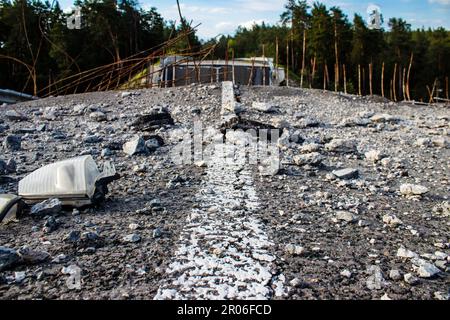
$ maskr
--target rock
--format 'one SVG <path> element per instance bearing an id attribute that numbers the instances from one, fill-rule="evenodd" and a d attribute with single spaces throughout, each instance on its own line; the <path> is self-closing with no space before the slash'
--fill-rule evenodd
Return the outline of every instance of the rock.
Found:
<path id="1" fill-rule="evenodd" d="M 409 284 L 412 285 L 416 285 L 419 281 L 419 279 L 412 274 L 410 273 L 408 273 L 404 275 L 404 281 Z"/>
<path id="2" fill-rule="evenodd" d="M 340 122 L 340 126 L 346 127 L 365 126 L 366 126 L 372 122 L 367 118 L 359 117 L 351 117 L 349 118 L 345 118 Z"/>
<path id="3" fill-rule="evenodd" d="M 131 92 L 122 92 L 121 95 L 122 98 L 125 98 L 130 97 L 134 94 Z"/>
<path id="4" fill-rule="evenodd" d="M 372 150 L 365 153 L 365 157 L 367 160 L 372 162 L 376 162 L 382 159 L 383 157 L 380 151 L 376 150 Z"/>
<path id="5" fill-rule="evenodd" d="M 153 230 L 153 235 L 152 233 L 153 238 L 160 238 L 162 235 L 163 234 L 160 228 L 157 228 Z"/>
<path id="6" fill-rule="evenodd" d="M 58 228 L 59 224 L 59 222 L 52 216 L 51 216 L 47 218 L 45 223 L 44 224 L 44 232 L 46 233 L 50 233 L 54 231 Z"/>
<path id="7" fill-rule="evenodd" d="M 320 144 L 314 143 L 309 143 L 311 144 L 306 144 L 300 147 L 300 152 L 305 153 L 312 153 L 320 151 L 322 147 Z"/>
<path id="8" fill-rule="evenodd" d="M 285 252 L 291 255 L 300 255 L 304 252 L 304 248 L 300 246 L 292 244 L 287 244 L 285 248 Z"/>
<path id="9" fill-rule="evenodd" d="M 367 278 L 366 283 L 366 285 L 368 289 L 373 290 L 381 290 L 386 284 L 386 282 L 381 271 L 381 268 L 378 266 L 372 265 L 367 270 L 369 274 L 372 274 Z"/>
<path id="10" fill-rule="evenodd" d="M 93 120 L 99 122 L 106 121 L 107 119 L 107 117 L 105 113 L 99 111 L 95 111 L 95 112 L 90 113 L 89 117 Z"/>
<path id="11" fill-rule="evenodd" d="M 9 159 L 6 163 L 6 173 L 8 174 L 15 173 L 17 169 L 17 165 L 14 159 Z M 1 168 L 1 164 L 0 166 Z"/>
<path id="12" fill-rule="evenodd" d="M 321 124 L 319 120 L 312 118 L 307 117 L 307 118 L 300 119 L 297 124 L 298 127 L 301 128 L 310 128 L 319 127 L 320 125 Z"/>
<path id="13" fill-rule="evenodd" d="M 9 136 L 6 136 L 3 142 L 3 147 L 6 149 L 14 151 L 18 151 L 22 148 L 21 147 L 22 140 L 20 136 L 11 135 L 7 135 Z"/>
<path id="14" fill-rule="evenodd" d="M 253 102 L 252 104 L 252 108 L 258 111 L 266 113 L 274 112 L 276 109 L 276 107 L 269 103 L 263 102 Z"/>
<path id="15" fill-rule="evenodd" d="M 136 234 L 130 234 L 128 235 L 124 237 L 123 236 L 123 241 L 126 242 L 131 243 L 135 243 L 141 241 L 141 239 L 140 235 Z"/>
<path id="16" fill-rule="evenodd" d="M 352 140 L 337 139 L 333 139 L 333 140 L 325 145 L 325 150 L 330 151 L 328 152 L 343 153 L 356 153 L 357 149 L 356 142 Z"/>
<path id="17" fill-rule="evenodd" d="M 395 116 L 394 116 L 387 114 L 383 114 L 379 113 L 374 115 L 369 119 L 373 122 L 376 123 L 398 123 L 401 119 Z"/>
<path id="18" fill-rule="evenodd" d="M 5 116 L 8 120 L 12 121 L 16 121 L 18 122 L 22 121 L 26 121 L 30 120 L 24 115 L 14 110 L 8 110 L 7 112 L 6 110 Z"/>
<path id="19" fill-rule="evenodd" d="M 138 117 L 131 125 L 140 131 L 153 131 L 163 126 L 168 125 L 174 125 L 174 121 L 171 116 L 169 112 L 164 108 L 155 108 L 151 113 L 144 115 Z"/>
<path id="20" fill-rule="evenodd" d="M 33 216 L 55 215 L 60 213 L 62 209 L 62 203 L 59 199 L 55 198 L 53 198 L 44 201 L 40 203 L 33 205 L 30 212 Z"/>
<path id="21" fill-rule="evenodd" d="M 393 269 L 391 271 L 390 269 L 389 275 L 390 279 L 391 279 L 395 281 L 401 280 L 402 276 L 399 270 Z"/>
<path id="22" fill-rule="evenodd" d="M 95 232 L 83 232 L 80 237 L 81 241 L 88 242 L 94 242 L 100 239 L 100 236 Z"/>
<path id="23" fill-rule="evenodd" d="M 86 111 L 87 107 L 85 104 L 78 104 L 73 107 L 73 113 L 76 115 L 81 115 Z"/>
<path id="24" fill-rule="evenodd" d="M 94 144 L 98 143 L 102 141 L 102 138 L 97 135 L 89 135 L 83 138 L 83 143 L 88 144 Z"/>
<path id="25" fill-rule="evenodd" d="M 294 156 L 293 160 L 296 165 L 300 166 L 309 165 L 313 166 L 317 166 L 321 165 L 321 164 L 324 159 L 324 157 L 319 153 L 315 152 L 307 154 Z"/>
<path id="26" fill-rule="evenodd" d="M 348 211 L 340 211 L 336 212 L 335 216 L 337 220 L 348 222 L 348 223 L 355 222 L 357 218 L 354 214 Z"/>
<path id="27" fill-rule="evenodd" d="M 388 301 L 392 300 L 388 295 L 386 292 L 380 299 L 380 300 L 384 301 Z"/>
<path id="28" fill-rule="evenodd" d="M 449 148 L 450 146 L 450 141 L 447 139 L 443 137 L 438 137 L 440 138 L 433 138 L 432 141 L 433 146 L 441 148 Z"/>
<path id="29" fill-rule="evenodd" d="M 417 258 L 418 256 L 418 254 L 410 250 L 409 250 L 402 246 L 397 251 L 396 256 L 401 258 L 408 259 Z"/>
<path id="30" fill-rule="evenodd" d="M 337 178 L 345 180 L 356 178 L 358 178 L 359 174 L 359 172 L 357 169 L 347 168 L 345 169 L 335 170 L 331 172 L 337 177 Z"/>
<path id="31" fill-rule="evenodd" d="M 0 159 L 0 175 L 6 174 L 7 172 L 7 167 L 6 162 Z"/>
<path id="32" fill-rule="evenodd" d="M 16 250 L 1 246 L 0 247 L 0 272 L 7 269 L 15 264 L 20 261 L 20 257 L 16 251 Z"/>
<path id="33" fill-rule="evenodd" d="M 135 223 L 131 223 L 130 225 L 129 223 L 129 229 L 133 231 L 139 229 L 139 225 Z"/>
<path id="34" fill-rule="evenodd" d="M 14 275 L 15 283 L 20 283 L 24 281 L 26 277 L 26 272 L 22 271 L 17 271 L 19 272 L 14 272 Z"/>
<path id="35" fill-rule="evenodd" d="M 414 258 L 412 261 L 413 264 L 416 268 L 416 272 L 420 278 L 431 278 L 440 273 L 440 270 L 433 264 L 423 259 L 418 258 Z"/>
<path id="36" fill-rule="evenodd" d="M 431 143 L 431 139 L 427 138 L 419 138 L 419 140 L 418 138 L 414 144 L 417 146 L 422 147 L 427 147 L 431 146 L 432 142 Z"/>
<path id="37" fill-rule="evenodd" d="M 351 278 L 352 274 L 349 270 L 346 269 L 344 270 L 339 274 L 342 276 L 346 278 Z"/>
<path id="38" fill-rule="evenodd" d="M 397 227 L 398 225 L 402 225 L 403 223 L 401 220 L 394 215 L 392 214 L 387 214 L 382 217 L 384 223 L 392 227 Z"/>
<path id="39" fill-rule="evenodd" d="M 152 152 L 164 145 L 164 140 L 159 136 L 155 136 L 157 135 L 149 137 L 145 142 L 145 145 L 148 151 Z"/>
<path id="40" fill-rule="evenodd" d="M 444 217 L 450 217 L 450 202 L 446 201 L 443 202 L 433 207 L 433 213 L 440 216 L 441 215 Z"/>
<path id="41" fill-rule="evenodd" d="M 406 196 L 421 195 L 425 194 L 429 192 L 429 189 L 423 186 L 410 184 L 402 184 L 400 187 L 400 192 L 401 194 Z"/>
<path id="42" fill-rule="evenodd" d="M 134 138 L 127 142 L 123 145 L 123 152 L 130 156 L 132 156 L 136 154 L 140 154 L 148 152 L 147 151 L 145 140 L 140 137 L 136 135 Z"/>
<path id="43" fill-rule="evenodd" d="M 81 233 L 80 231 L 72 230 L 63 238 L 63 241 L 71 243 L 76 243 L 80 241 Z"/>
<path id="44" fill-rule="evenodd" d="M 42 251 L 33 250 L 30 248 L 26 246 L 25 246 L 18 250 L 18 254 L 22 261 L 27 264 L 34 264 L 41 263 L 46 261 L 50 258 L 50 254 L 48 252 Z"/>
<path id="45" fill-rule="evenodd" d="M 434 293 L 434 298 L 437 300 L 446 301 L 450 300 L 450 295 L 447 293 L 445 293 L 437 291 L 435 292 Z"/>

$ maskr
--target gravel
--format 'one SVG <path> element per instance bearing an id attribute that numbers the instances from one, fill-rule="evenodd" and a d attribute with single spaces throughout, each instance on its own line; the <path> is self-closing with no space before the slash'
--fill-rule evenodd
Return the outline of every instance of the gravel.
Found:
<path id="1" fill-rule="evenodd" d="M 191 270 L 176 267 L 191 253 L 182 251 L 184 244 L 194 245 L 193 257 L 222 262 L 233 257 L 229 250 L 257 247 L 258 251 L 241 251 L 246 260 L 243 290 L 234 292 L 235 297 L 259 296 L 265 299 L 425 299 L 444 299 L 448 297 L 450 240 L 449 205 L 450 186 L 449 109 L 437 107 L 424 107 L 391 103 L 379 97 L 357 97 L 316 90 L 303 90 L 291 88 L 242 87 L 238 107 L 229 101 L 228 112 L 239 109 L 239 117 L 233 115 L 222 119 L 221 88 L 215 85 L 195 85 L 183 88 L 152 89 L 129 92 L 104 92 L 55 97 L 0 108 L 0 161 L 0 192 L 16 194 L 18 181 L 33 171 L 52 162 L 90 153 L 100 167 L 106 160 L 114 163 L 121 179 L 111 184 L 105 202 L 95 207 L 77 209 L 63 208 L 37 216 L 26 214 L 17 221 L 0 226 L 0 280 L 0 299 L 154 299 L 159 292 L 188 295 L 203 292 L 195 274 L 203 269 L 198 265 Z M 202 120 L 206 148 L 216 133 L 234 125 L 280 127 L 280 167 L 260 172 L 258 164 L 232 170 L 232 185 L 226 184 L 228 171 L 215 171 L 205 159 L 192 159 L 191 163 L 180 166 L 172 161 L 171 155 L 184 135 L 191 133 L 196 120 Z M 225 265 L 218 272 L 225 277 L 230 289 L 236 283 L 240 264 L 233 260 L 233 264 Z M 207 231 L 187 220 L 206 205 L 205 198 L 215 205 L 200 213 Z M 169 270 L 184 270 L 195 283 L 178 285 Z M 36 253 L 32 263 L 25 263 L 19 254 L 24 246 Z M 263 102 L 268 106 L 277 106 L 276 111 L 262 112 L 253 108 L 253 102 Z M 215 191 L 229 190 L 225 205 L 218 204 Z M 257 265 L 261 266 L 262 285 L 250 276 Z M 247 207 L 245 200 L 257 196 L 259 208 Z M 67 279 L 80 275 L 82 281 L 80 287 Z M 16 170 L 5 169 L 5 163 L 12 159 Z M 339 178 L 334 173 L 343 169 L 349 174 Z M 211 280 L 208 288 L 221 289 Z M 239 233 L 239 242 L 233 241 L 235 233 Z M 234 296 L 231 290 L 220 294 Z M 75 266 L 63 274 L 61 269 Z"/>

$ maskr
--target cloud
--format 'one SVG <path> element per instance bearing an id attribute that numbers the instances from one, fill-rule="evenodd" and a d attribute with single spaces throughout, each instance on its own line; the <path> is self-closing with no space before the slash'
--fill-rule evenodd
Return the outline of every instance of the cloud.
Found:
<path id="1" fill-rule="evenodd" d="M 446 6 L 450 6 L 450 0 L 429 0 L 427 1 L 431 4 L 438 4 Z"/>

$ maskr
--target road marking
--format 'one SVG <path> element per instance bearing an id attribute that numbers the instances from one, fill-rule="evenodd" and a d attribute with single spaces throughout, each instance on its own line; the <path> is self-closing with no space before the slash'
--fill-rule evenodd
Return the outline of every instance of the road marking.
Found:
<path id="1" fill-rule="evenodd" d="M 228 163 L 219 151 L 208 163 L 207 174 L 196 197 L 198 207 L 192 210 L 180 237 L 174 259 L 166 270 L 167 278 L 158 290 L 155 299 L 252 299 L 263 300 L 285 294 L 283 284 L 285 280 L 283 275 L 273 275 L 275 256 L 269 252 L 274 245 L 265 231 L 263 223 L 252 215 L 259 209 L 259 200 L 253 184 L 252 173 L 248 165 L 233 164 Z"/>

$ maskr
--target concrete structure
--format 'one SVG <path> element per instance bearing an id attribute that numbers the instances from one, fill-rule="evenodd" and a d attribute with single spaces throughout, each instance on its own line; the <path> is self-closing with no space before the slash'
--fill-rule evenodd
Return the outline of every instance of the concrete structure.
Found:
<path id="1" fill-rule="evenodd" d="M 284 79 L 284 70 L 281 74 L 274 66 L 273 59 L 265 58 L 245 58 L 226 61 L 224 60 L 204 60 L 194 61 L 191 57 L 171 56 L 162 60 L 161 65 L 160 82 L 163 87 L 184 86 L 193 83 L 219 83 L 225 81 L 231 81 L 236 84 L 245 85 L 279 85 Z"/>

